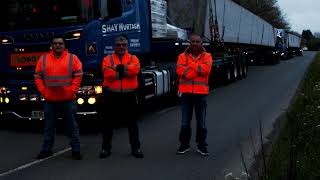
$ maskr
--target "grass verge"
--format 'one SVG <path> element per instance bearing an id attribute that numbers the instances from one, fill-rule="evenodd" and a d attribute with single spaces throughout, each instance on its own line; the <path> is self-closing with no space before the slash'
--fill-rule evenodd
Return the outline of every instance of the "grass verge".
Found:
<path id="1" fill-rule="evenodd" d="M 262 179 L 271 180 L 320 180 L 320 54 L 319 52 L 311 65 L 307 74 L 306 75 L 301 87 L 302 88 L 295 101 L 286 115 L 287 123 L 282 130 L 278 139 L 272 146 L 272 151 L 268 158 L 266 176 Z"/>

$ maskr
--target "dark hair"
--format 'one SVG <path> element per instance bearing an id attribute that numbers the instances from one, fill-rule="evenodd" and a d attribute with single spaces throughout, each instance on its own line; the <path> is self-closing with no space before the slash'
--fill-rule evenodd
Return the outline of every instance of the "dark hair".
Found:
<path id="1" fill-rule="evenodd" d="M 66 43 L 64 36 L 56 34 L 52 37 L 52 43 L 54 39 L 63 39 L 63 42 Z"/>
<path id="2" fill-rule="evenodd" d="M 190 33 L 190 38 L 193 36 L 199 36 L 202 40 L 202 37 L 199 33 L 193 32 Z"/>
<path id="3" fill-rule="evenodd" d="M 128 37 L 124 34 L 123 34 L 119 35 L 119 36 L 115 38 L 115 42 L 119 41 L 123 41 L 124 40 L 128 41 Z"/>

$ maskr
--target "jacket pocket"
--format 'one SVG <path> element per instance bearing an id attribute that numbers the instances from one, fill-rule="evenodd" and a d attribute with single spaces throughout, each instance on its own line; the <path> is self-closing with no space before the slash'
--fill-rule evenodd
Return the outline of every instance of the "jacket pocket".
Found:
<path id="1" fill-rule="evenodd" d="M 67 99 L 72 99 L 76 98 L 76 92 L 72 90 L 72 86 L 67 86 L 63 88 L 63 92 L 64 92 L 66 100 Z"/>

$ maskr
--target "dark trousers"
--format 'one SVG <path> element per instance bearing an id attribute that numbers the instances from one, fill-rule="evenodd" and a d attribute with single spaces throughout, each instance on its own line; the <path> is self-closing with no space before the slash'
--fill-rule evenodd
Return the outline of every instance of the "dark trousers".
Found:
<path id="1" fill-rule="evenodd" d="M 72 147 L 72 151 L 79 152 L 80 150 L 80 146 L 79 129 L 76 120 L 76 105 L 75 101 L 69 101 L 65 102 L 45 102 L 44 105 L 45 120 L 44 121 L 44 138 L 42 147 L 42 151 L 51 151 L 53 147 L 55 139 L 55 126 L 57 122 L 58 118 L 58 114 L 61 114 L 61 116 L 66 124 L 67 128 L 67 133 L 69 137 L 70 141 L 70 146 Z"/>
<path id="2" fill-rule="evenodd" d="M 128 127 L 129 140 L 131 145 L 131 149 L 139 149 L 140 147 L 139 135 L 139 131 L 137 123 L 137 113 L 138 115 L 137 106 L 137 101 L 135 93 L 117 93 L 105 90 L 104 91 L 104 105 L 102 109 L 103 118 L 102 121 L 102 138 L 103 140 L 102 145 L 102 149 L 111 149 L 113 131 L 116 127 L 120 125 L 124 125 Z"/>
<path id="3" fill-rule="evenodd" d="M 206 99 L 207 95 L 195 94 L 189 94 L 185 93 L 187 94 L 182 94 L 181 101 L 182 105 L 182 117 L 181 128 L 179 136 L 179 141 L 180 141 L 182 145 L 189 145 L 190 140 L 191 136 L 191 122 L 193 115 L 193 109 L 195 109 L 196 120 L 197 122 L 196 137 L 196 141 L 199 146 L 207 146 L 206 139 L 207 135 L 207 131 L 205 121 L 206 115 L 207 101 Z"/>

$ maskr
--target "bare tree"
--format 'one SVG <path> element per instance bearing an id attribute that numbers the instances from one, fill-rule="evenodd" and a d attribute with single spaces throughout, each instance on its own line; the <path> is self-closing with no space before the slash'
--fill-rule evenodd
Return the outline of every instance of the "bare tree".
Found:
<path id="1" fill-rule="evenodd" d="M 282 13 L 280 8 L 277 3 L 277 0 L 233 0 L 245 8 L 251 11 L 255 14 L 259 16 L 277 28 L 288 29 L 290 29 L 290 26 L 284 14 Z"/>

